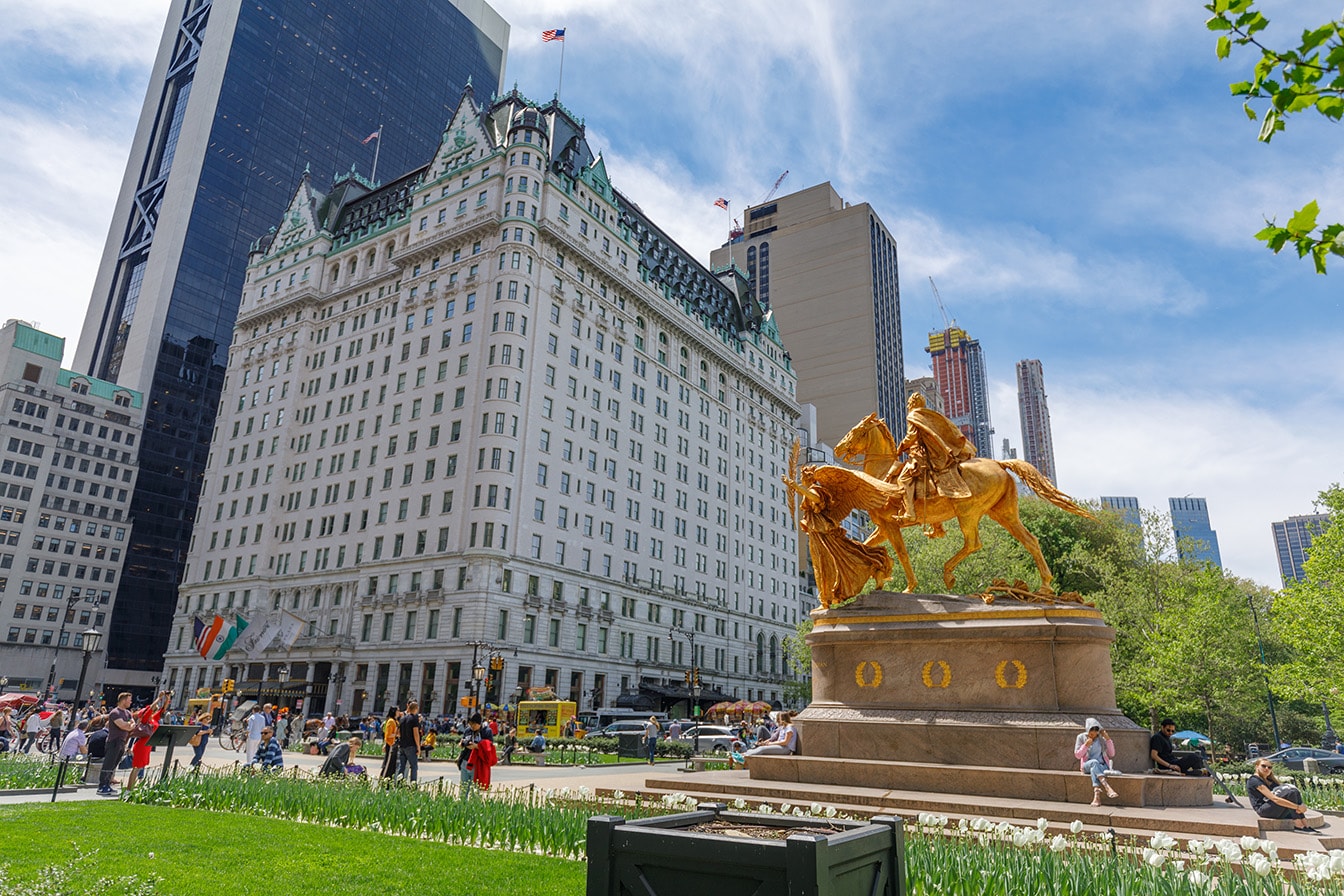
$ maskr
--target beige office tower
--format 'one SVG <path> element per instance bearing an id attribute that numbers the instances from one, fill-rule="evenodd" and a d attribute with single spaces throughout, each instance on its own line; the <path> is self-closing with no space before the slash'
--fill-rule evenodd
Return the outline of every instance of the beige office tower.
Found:
<path id="1" fill-rule="evenodd" d="M 715 270 L 731 261 L 747 273 L 754 297 L 771 312 L 798 374 L 798 401 L 817 406 L 819 439 L 832 445 L 867 414 L 875 411 L 886 421 L 898 439 L 903 435 L 905 390 L 896 242 L 869 203 L 845 203 L 828 182 L 746 208 L 742 231 L 710 255 Z"/>

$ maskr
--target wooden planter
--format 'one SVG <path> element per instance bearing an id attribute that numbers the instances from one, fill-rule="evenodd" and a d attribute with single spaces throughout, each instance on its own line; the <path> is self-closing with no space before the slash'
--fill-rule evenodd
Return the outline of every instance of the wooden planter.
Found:
<path id="1" fill-rule="evenodd" d="M 587 896 L 679 896 L 716 893 L 767 896 L 905 896 L 903 823 L 897 817 L 877 816 L 870 823 L 731 812 L 722 803 L 706 803 L 694 812 L 630 821 L 617 816 L 591 816 L 587 830 Z M 783 828 L 834 826 L 845 829 L 833 834 L 794 834 L 780 841 L 694 832 L 685 829 L 714 820 Z"/>

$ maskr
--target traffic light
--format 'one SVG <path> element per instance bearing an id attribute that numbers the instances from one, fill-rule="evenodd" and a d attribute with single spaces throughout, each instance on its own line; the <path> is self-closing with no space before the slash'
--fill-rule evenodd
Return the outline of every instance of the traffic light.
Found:
<path id="1" fill-rule="evenodd" d="M 494 671 L 501 671 L 504 667 L 504 657 L 497 655 L 491 657 L 489 665 L 490 669 Z"/>
<path id="2" fill-rule="evenodd" d="M 221 693 L 226 695 L 232 693 L 235 688 L 235 680 L 231 678 L 228 678 L 223 680 L 221 687 Z"/>
<path id="3" fill-rule="evenodd" d="M 687 686 L 691 685 L 692 679 L 692 674 L 690 670 L 687 670 L 684 674 L 684 681 Z"/>
<path id="4" fill-rule="evenodd" d="M 698 667 L 693 670 L 692 677 L 692 682 L 695 687 L 700 687 L 701 683 L 700 676 L 700 671 Z"/>

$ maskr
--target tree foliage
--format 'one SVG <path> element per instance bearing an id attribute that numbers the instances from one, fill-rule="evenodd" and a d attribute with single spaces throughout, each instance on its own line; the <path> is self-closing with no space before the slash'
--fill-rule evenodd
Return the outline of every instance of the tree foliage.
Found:
<path id="1" fill-rule="evenodd" d="M 1344 718 L 1344 624 L 1344 524 L 1344 489 L 1336 484 L 1319 494 L 1318 507 L 1330 516 L 1330 524 L 1312 541 L 1305 566 L 1305 580 L 1289 585 L 1274 604 L 1271 613 L 1271 627 L 1284 648 L 1283 657 L 1270 669 L 1276 692 L 1306 699 L 1318 705 L 1323 702 Z"/>
<path id="2" fill-rule="evenodd" d="M 1250 46 L 1261 53 L 1251 79 L 1230 84 L 1233 95 L 1245 97 L 1243 107 L 1248 119 L 1261 121 L 1257 139 L 1268 144 L 1276 133 L 1284 130 L 1287 117 L 1310 110 L 1338 123 L 1344 115 L 1344 16 L 1303 31 L 1298 47 L 1275 50 L 1260 40 L 1270 21 L 1255 6 L 1255 0 L 1213 0 L 1204 6 L 1212 14 L 1205 24 L 1217 34 L 1216 53 L 1219 59 L 1229 58 L 1234 47 Z M 1319 223 L 1320 206 L 1313 200 L 1292 214 L 1284 226 L 1271 221 L 1255 235 L 1276 254 L 1291 243 L 1300 257 L 1310 256 L 1318 273 L 1326 273 L 1328 255 L 1344 256 L 1344 223 Z M 1252 101 L 1266 101 L 1261 109 Z"/>

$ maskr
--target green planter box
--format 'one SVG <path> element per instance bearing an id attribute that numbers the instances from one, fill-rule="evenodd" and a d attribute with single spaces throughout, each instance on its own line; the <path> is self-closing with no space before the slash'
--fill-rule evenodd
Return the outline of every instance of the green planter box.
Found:
<path id="1" fill-rule="evenodd" d="M 765 896 L 905 896 L 903 827 L 900 818 L 879 815 L 868 822 L 835 822 L 825 819 L 729 812 L 724 804 L 709 803 L 690 813 L 629 821 L 617 816 L 595 816 L 588 819 L 587 838 L 588 871 L 586 896 L 679 896 L 714 893 L 761 894 Z M 791 828 L 834 826 L 844 829 L 832 834 L 800 833 L 778 841 L 689 831 L 691 826 L 716 820 L 746 825 Z"/>

